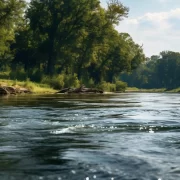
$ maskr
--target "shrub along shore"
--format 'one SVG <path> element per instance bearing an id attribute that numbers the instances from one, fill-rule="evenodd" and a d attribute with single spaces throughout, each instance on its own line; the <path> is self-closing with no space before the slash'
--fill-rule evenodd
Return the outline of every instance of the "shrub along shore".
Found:
<path id="1" fill-rule="evenodd" d="M 103 81 L 99 84 L 98 85 L 90 84 L 87 86 L 80 84 L 80 81 L 75 78 L 74 80 L 70 79 L 67 83 L 65 80 L 64 82 L 62 78 L 56 78 L 56 79 L 52 77 L 52 79 L 48 78 L 47 83 L 39 83 L 33 82 L 27 79 L 26 81 L 8 80 L 4 79 L 0 79 L 0 94 L 11 94 L 30 93 L 38 94 L 51 93 L 94 93 L 113 92 L 125 92 L 125 90 L 127 86 L 127 84 L 121 81 L 117 81 L 114 83 L 110 83 Z"/>
<path id="2" fill-rule="evenodd" d="M 27 88 L 30 92 L 35 93 L 51 93 L 60 92 L 60 90 L 67 88 L 71 91 L 68 92 L 76 92 L 83 93 L 88 92 L 90 91 L 95 93 L 100 91 L 107 92 L 125 92 L 125 91 L 127 87 L 127 83 L 114 79 L 112 83 L 104 81 L 102 81 L 99 83 L 95 83 L 92 78 L 88 78 L 79 80 L 77 76 L 77 74 L 68 74 L 70 75 L 64 74 L 58 74 L 53 76 L 41 75 L 41 77 L 35 82 L 30 80 L 27 76 L 27 74 L 25 74 L 18 72 L 17 71 L 16 76 L 11 76 L 11 72 L 1 72 L 0 75 L 0 85 L 1 87 L 8 86 L 13 87 L 18 89 L 21 88 Z M 17 80 L 11 80 L 15 78 L 12 77 L 16 77 L 18 76 Z M 85 88 L 86 89 L 81 89 L 82 84 Z M 78 88 L 81 88 L 79 92 Z"/>
<path id="3" fill-rule="evenodd" d="M 123 82 L 119 81 L 115 83 L 111 83 L 103 82 L 95 87 L 96 86 L 86 88 L 83 84 L 83 86 L 79 86 L 79 84 L 77 84 L 78 86 L 76 87 L 72 86 L 59 88 L 55 88 L 55 85 L 49 84 L 37 83 L 30 81 L 27 79 L 26 81 L 8 80 L 4 79 L 0 79 L 0 94 L 17 94 L 26 93 L 41 94 L 45 94 L 64 93 L 94 93 L 113 92 L 124 92 L 128 93 L 133 92 L 143 93 L 148 92 L 152 93 L 161 92 L 169 92 L 178 93 L 180 92 L 180 88 L 178 88 L 170 90 L 166 90 L 165 88 L 157 89 L 139 89 L 135 87 L 127 87 L 127 84 Z"/>

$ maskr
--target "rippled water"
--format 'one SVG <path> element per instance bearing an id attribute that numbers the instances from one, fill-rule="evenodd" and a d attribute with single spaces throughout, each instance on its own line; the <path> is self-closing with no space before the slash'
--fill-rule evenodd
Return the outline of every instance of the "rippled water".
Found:
<path id="1" fill-rule="evenodd" d="M 102 95 L 74 95 L 20 96 L 0 97 L 0 180 L 14 180 L 18 179 L 31 180 L 92 180 L 94 179 L 101 180 L 180 180 L 180 94 L 150 93 L 128 93 L 126 94 Z"/>

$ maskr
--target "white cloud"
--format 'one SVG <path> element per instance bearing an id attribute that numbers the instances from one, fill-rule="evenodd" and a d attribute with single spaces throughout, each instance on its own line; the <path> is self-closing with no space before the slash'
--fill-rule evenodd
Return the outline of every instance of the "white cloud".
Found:
<path id="1" fill-rule="evenodd" d="M 167 12 L 150 13 L 146 13 L 142 18 L 147 18 L 147 20 L 158 21 L 166 20 L 167 19 L 177 17 L 175 18 L 180 18 L 179 16 L 180 14 L 180 8 L 175 8 L 177 9 L 173 9 Z"/>
<path id="2" fill-rule="evenodd" d="M 154 54 L 160 54 L 158 53 L 164 50 L 180 51 L 180 46 L 178 45 L 180 40 L 180 30 L 179 32 L 180 26 L 180 8 L 176 8 L 169 11 L 165 12 L 147 13 L 140 17 L 127 19 L 120 23 L 120 24 L 117 28 L 118 31 L 123 32 L 127 32 L 132 36 L 135 41 L 136 42 L 142 44 L 143 41 L 143 43 L 144 51 L 147 56 L 150 56 Z"/>

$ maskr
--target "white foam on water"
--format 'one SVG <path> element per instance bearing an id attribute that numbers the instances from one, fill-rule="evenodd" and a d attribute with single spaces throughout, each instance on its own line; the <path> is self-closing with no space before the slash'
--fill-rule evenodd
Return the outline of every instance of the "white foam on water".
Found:
<path id="1" fill-rule="evenodd" d="M 72 126 L 64 128 L 51 131 L 51 134 L 61 134 L 70 133 L 74 133 L 78 131 L 82 131 L 83 128 L 84 130 L 85 126 L 84 124 L 80 124 L 78 125 Z"/>
<path id="2" fill-rule="evenodd" d="M 66 128 L 65 128 L 57 130 L 51 131 L 51 134 L 60 134 L 71 133 L 75 133 L 72 131 L 76 128 L 72 127 L 68 127 Z"/>

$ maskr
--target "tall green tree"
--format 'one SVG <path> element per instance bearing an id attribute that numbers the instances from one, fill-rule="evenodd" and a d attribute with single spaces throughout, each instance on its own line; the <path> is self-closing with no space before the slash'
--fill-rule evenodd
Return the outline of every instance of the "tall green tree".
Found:
<path id="1" fill-rule="evenodd" d="M 143 48 L 134 42 L 130 35 L 126 33 L 119 33 L 115 28 L 123 19 L 127 17 L 129 9 L 118 0 L 109 0 L 108 5 L 106 9 L 102 8 L 98 0 L 40 0 L 32 0 L 29 5 L 26 12 L 24 24 L 16 32 L 16 43 L 13 44 L 13 52 L 15 52 L 15 56 L 13 63 L 19 67 L 23 65 L 24 69 L 28 75 L 32 74 L 28 72 L 37 70 L 52 76 L 56 74 L 64 73 L 72 75 L 77 74 L 79 80 L 87 79 L 85 80 L 92 79 L 96 84 L 103 80 L 111 82 L 123 72 L 126 71 L 130 71 L 138 67 L 145 58 L 143 52 Z"/>
<path id="2" fill-rule="evenodd" d="M 56 61 L 58 57 L 57 56 L 58 52 L 61 52 L 65 45 L 70 44 L 74 41 L 77 36 L 78 31 L 86 24 L 91 13 L 96 10 L 99 6 L 99 1 L 95 0 L 78 0 L 80 1 L 72 0 L 50 0 L 52 1 L 46 0 L 42 1 L 36 0 L 32 0 L 27 13 L 27 17 L 29 18 L 31 27 L 35 33 L 39 33 L 44 36 L 47 43 L 48 62 L 47 63 L 47 73 L 51 75 L 54 73 Z"/>
<path id="3" fill-rule="evenodd" d="M 171 89 L 176 88 L 180 86 L 180 53 L 176 52 L 168 51 L 162 51 L 159 56 L 155 55 L 151 56 L 150 60 L 143 64 L 129 75 L 126 75 L 128 74 L 122 76 L 123 80 L 127 82 L 131 86 L 135 86 L 141 88 L 162 88 Z"/>
<path id="4" fill-rule="evenodd" d="M 25 2 L 22 0 L 1 0 L 0 3 L 0 55 L 4 55 L 5 52 L 9 51 L 10 44 L 14 41 L 14 33 L 17 27 L 22 20 L 23 18 L 23 14 L 25 6 Z"/>
<path id="5" fill-rule="evenodd" d="M 0 67 L 1 69 L 5 66 L 9 65 L 11 60 L 12 60 L 12 54 L 13 54 L 10 49 L 11 44 L 14 42 L 15 38 L 15 33 L 19 25 L 23 20 L 23 15 L 25 7 L 25 1 L 21 0 L 1 0 L 0 3 Z"/>
<path id="6" fill-rule="evenodd" d="M 129 34 L 125 33 L 121 33 L 119 34 L 115 30 L 113 34 L 112 32 L 110 37 L 111 37 L 108 42 L 107 51 L 103 56 L 101 59 L 101 63 L 100 64 L 99 69 L 101 72 L 101 76 L 105 77 L 104 81 L 105 80 L 111 82 L 112 82 L 114 78 L 119 76 L 123 71 L 130 71 L 134 69 L 139 65 L 145 60 L 145 57 L 143 53 L 142 47 L 135 43 Z"/>

